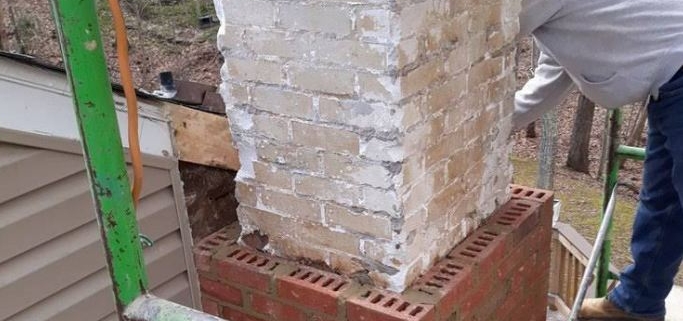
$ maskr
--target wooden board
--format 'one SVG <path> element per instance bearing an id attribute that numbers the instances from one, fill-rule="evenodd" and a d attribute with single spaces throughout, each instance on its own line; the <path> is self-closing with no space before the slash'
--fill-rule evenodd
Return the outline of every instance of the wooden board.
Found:
<path id="1" fill-rule="evenodd" d="M 163 107 L 168 113 L 174 133 L 176 145 L 180 160 L 192 163 L 233 170 L 237 171 L 240 167 L 238 153 L 232 142 L 228 119 L 224 117 L 177 105 L 166 103 Z"/>

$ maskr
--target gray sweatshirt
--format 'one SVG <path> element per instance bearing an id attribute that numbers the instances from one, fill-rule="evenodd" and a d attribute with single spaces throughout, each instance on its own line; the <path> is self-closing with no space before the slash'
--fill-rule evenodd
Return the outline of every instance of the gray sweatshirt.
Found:
<path id="1" fill-rule="evenodd" d="M 669 80 L 683 64 L 683 0 L 523 0 L 520 27 L 522 35 L 532 34 L 542 53 L 535 74 L 515 96 L 515 113 L 513 118 L 514 128 L 520 128 L 537 119 L 550 109 L 558 105 L 574 85 L 587 97 L 599 105 L 608 108 L 614 108 L 644 100 L 650 95 L 657 97 L 659 88 Z"/>

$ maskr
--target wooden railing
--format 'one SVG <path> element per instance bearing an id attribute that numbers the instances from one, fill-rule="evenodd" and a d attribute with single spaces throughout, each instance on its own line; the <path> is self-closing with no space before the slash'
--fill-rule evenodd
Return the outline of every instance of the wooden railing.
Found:
<path id="1" fill-rule="evenodd" d="M 579 288 L 580 282 L 587 265 L 592 246 L 584 237 L 568 224 L 558 222 L 554 224 L 551 252 L 551 260 L 549 294 L 549 305 L 551 309 L 556 310 L 563 314 L 568 315 Z M 594 297 L 595 292 L 595 284 L 593 283 L 587 292 L 589 297 Z M 616 267 L 610 266 L 612 273 L 617 273 Z"/>

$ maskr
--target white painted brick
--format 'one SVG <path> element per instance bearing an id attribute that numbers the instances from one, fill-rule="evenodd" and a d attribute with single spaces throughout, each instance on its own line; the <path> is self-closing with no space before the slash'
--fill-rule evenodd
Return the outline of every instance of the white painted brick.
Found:
<path id="1" fill-rule="evenodd" d="M 275 18 L 275 7 L 271 1 L 261 0 L 222 0 L 223 18 L 223 22 L 227 24 L 253 25 L 266 26 L 270 26 L 274 24 Z"/>
<path id="2" fill-rule="evenodd" d="M 283 3 L 280 7 L 279 19 L 282 27 L 286 29 L 295 30 L 304 30 L 336 34 L 342 36 L 348 35 L 351 31 L 351 16 L 347 9 L 343 7 L 312 5 L 304 5 L 293 3 Z"/>
<path id="3" fill-rule="evenodd" d="M 320 92 L 329 94 L 346 95 L 352 95 L 354 92 L 354 85 L 355 77 L 353 72 L 347 69 L 341 69 L 323 68 L 300 65 L 295 65 L 288 68 L 289 79 L 292 86 L 305 90 Z"/>
<path id="4" fill-rule="evenodd" d="M 352 157 L 331 153 L 325 153 L 323 156 L 323 172 L 325 176 L 358 184 L 365 184 L 381 188 L 390 188 L 393 184 L 392 180 L 393 175 L 386 167 L 376 164 L 372 164 Z"/>
<path id="5" fill-rule="evenodd" d="M 226 59 L 225 65 L 227 69 L 228 77 L 235 80 L 256 82 L 272 84 L 279 84 L 283 83 L 282 71 L 279 63 L 262 60 L 255 60 L 235 58 Z"/>
<path id="6" fill-rule="evenodd" d="M 312 119 L 314 115 L 312 97 L 307 95 L 290 91 L 275 87 L 262 87 L 260 86 L 253 89 L 253 103 L 256 108 L 274 113 L 292 117 L 307 119 Z"/>
<path id="7" fill-rule="evenodd" d="M 321 98 L 319 103 L 320 117 L 323 121 L 346 124 L 363 128 L 371 128 L 380 131 L 390 131 L 399 129 L 403 111 L 396 106 L 388 106 L 384 103 L 370 103 L 354 100 L 344 100 Z"/>
<path id="8" fill-rule="evenodd" d="M 367 142 L 362 143 L 360 147 L 360 153 L 367 158 L 380 161 L 399 162 L 403 160 L 404 154 L 403 147 L 396 141 L 386 141 L 375 138 L 373 138 Z"/>

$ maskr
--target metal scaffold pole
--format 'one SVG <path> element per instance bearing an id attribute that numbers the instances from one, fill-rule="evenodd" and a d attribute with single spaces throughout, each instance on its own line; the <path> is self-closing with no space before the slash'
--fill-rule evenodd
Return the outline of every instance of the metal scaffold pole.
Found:
<path id="1" fill-rule="evenodd" d="M 66 69 L 73 95 L 74 106 L 80 134 L 84 157 L 92 194 L 116 301 L 117 312 L 121 320 L 150 321 L 216 321 L 220 319 L 147 294 L 148 283 L 136 217 L 119 130 L 108 71 L 101 38 L 95 0 L 51 0 L 52 9 L 59 36 Z"/>

